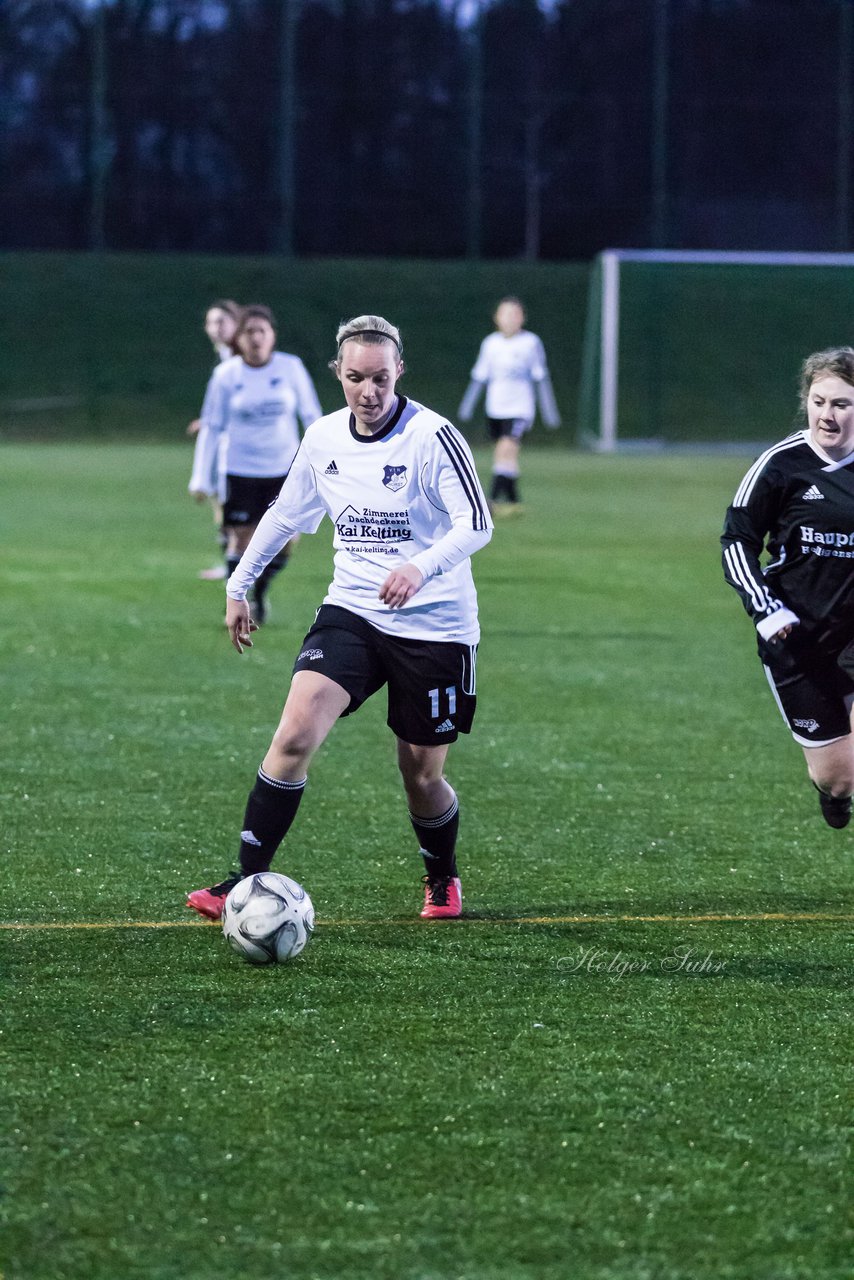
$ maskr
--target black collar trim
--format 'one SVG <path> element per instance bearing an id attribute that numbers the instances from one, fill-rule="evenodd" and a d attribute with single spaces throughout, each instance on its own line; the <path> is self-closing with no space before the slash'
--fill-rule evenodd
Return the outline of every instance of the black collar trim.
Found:
<path id="1" fill-rule="evenodd" d="M 399 395 L 397 408 L 387 423 L 375 434 L 368 436 L 361 435 L 356 429 L 355 418 L 351 411 L 349 419 L 349 427 L 351 436 L 357 441 L 363 444 L 370 444 L 381 440 L 387 437 L 397 425 L 408 401 L 405 396 Z"/>

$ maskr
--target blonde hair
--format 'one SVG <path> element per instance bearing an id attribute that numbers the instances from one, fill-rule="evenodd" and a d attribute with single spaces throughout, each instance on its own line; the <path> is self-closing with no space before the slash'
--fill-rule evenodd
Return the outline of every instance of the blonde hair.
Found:
<path id="1" fill-rule="evenodd" d="M 362 315 L 344 322 L 339 326 L 336 336 L 337 354 L 335 360 L 330 362 L 330 367 L 337 368 L 340 363 L 341 348 L 345 342 L 352 340 L 364 345 L 377 345 L 389 341 L 393 343 L 397 349 L 399 357 L 402 357 L 402 345 L 400 333 L 397 327 L 393 325 L 382 317 L 375 315 Z"/>

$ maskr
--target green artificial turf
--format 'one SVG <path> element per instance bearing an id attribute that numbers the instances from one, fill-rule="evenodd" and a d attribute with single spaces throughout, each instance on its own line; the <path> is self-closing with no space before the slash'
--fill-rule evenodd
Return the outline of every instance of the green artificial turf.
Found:
<path id="1" fill-rule="evenodd" d="M 329 578 L 329 531 L 304 541 L 273 594 L 273 619 L 241 658 L 224 638 L 222 587 L 195 578 L 215 553 L 209 514 L 186 498 L 189 451 L 178 446 L 9 446 L 2 449 L 4 743 L 0 1051 L 0 1272 L 4 1280 L 200 1280 L 229 1275 L 331 1280 L 846 1280 L 853 1266 L 846 1180 L 850 1166 L 851 834 L 827 829 L 757 666 L 749 624 L 720 575 L 716 543 L 723 512 L 747 458 L 600 457 L 527 449 L 524 518 L 503 522 L 475 561 L 483 626 L 475 732 L 452 748 L 448 773 L 460 796 L 465 919 L 431 924 L 419 921 L 420 872 L 381 697 L 338 726 L 315 761 L 301 814 L 276 864 L 307 885 L 319 916 L 316 940 L 293 964 L 257 970 L 234 956 L 215 927 L 190 920 L 183 895 L 231 867 L 246 794 L 278 717 L 296 650 Z"/>

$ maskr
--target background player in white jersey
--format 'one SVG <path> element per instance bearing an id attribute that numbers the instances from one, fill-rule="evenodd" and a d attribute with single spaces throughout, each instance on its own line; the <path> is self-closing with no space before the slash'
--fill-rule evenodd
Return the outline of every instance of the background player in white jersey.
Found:
<path id="1" fill-rule="evenodd" d="M 818 790 L 822 814 L 830 827 L 844 828 L 850 819 L 854 789 L 854 741 L 851 722 L 854 703 L 854 348 L 842 346 L 808 356 L 801 369 L 801 403 L 808 425 L 768 450 L 748 470 L 727 513 L 722 540 L 724 571 L 756 626 L 759 651 L 771 689 L 796 742 L 802 746 L 810 778 Z M 763 568 L 759 559 L 765 549 L 771 561 Z"/>
<path id="2" fill-rule="evenodd" d="M 189 490 L 199 500 L 217 493 L 223 505 L 223 526 L 228 538 L 226 558 L 229 573 L 233 572 L 264 512 L 275 499 L 297 453 L 300 439 L 298 420 L 306 427 L 323 413 L 312 380 L 299 357 L 274 350 L 276 334 L 275 321 L 270 308 L 254 305 L 244 308 L 233 339 L 240 353 L 220 364 L 211 377 L 204 404 Z M 254 621 L 263 623 L 267 614 L 266 596 L 270 583 L 286 563 L 292 545 L 283 547 L 259 575 L 254 586 Z"/>
<path id="3" fill-rule="evenodd" d="M 235 332 L 240 316 L 240 305 L 230 299 L 218 299 L 207 308 L 204 318 L 204 330 L 220 363 L 235 354 L 232 344 Z M 225 553 L 228 538 L 222 529 L 222 509 L 218 497 L 212 497 L 211 502 L 221 553 Z M 208 569 L 201 570 L 198 575 L 201 579 L 211 581 L 222 580 L 227 574 L 225 563 L 218 563 Z M 202 420 L 200 416 L 189 423 L 186 434 L 194 438 L 202 427 Z"/>
<path id="4" fill-rule="evenodd" d="M 262 764 L 246 808 L 239 852 L 240 870 L 217 885 L 190 893 L 187 904 L 210 918 L 219 918 L 227 892 L 241 877 L 267 869 L 296 814 L 306 781 L 309 763 L 339 717 L 350 714 L 382 686 L 388 686 L 388 724 L 397 738 L 398 763 L 425 869 L 424 918 L 459 916 L 462 894 L 455 856 L 459 816 L 456 794 L 443 775 L 448 745 L 471 728 L 475 707 L 475 659 L 480 626 L 469 557 L 492 536 L 488 509 L 466 441 L 444 418 L 397 393 L 396 384 L 403 371 L 399 331 L 380 316 L 355 317 L 338 330 L 335 369 L 348 406 L 321 419 L 309 428 L 277 501 L 265 515 L 227 586 L 227 622 L 234 646 L 241 653 L 253 628 L 245 595 L 270 560 L 297 532 L 314 532 L 326 514 L 334 524 L 334 575 L 323 603 L 301 647 L 281 721 Z"/>
<path id="5" fill-rule="evenodd" d="M 212 345 L 217 361 L 221 363 L 235 355 L 234 338 L 240 318 L 241 308 L 235 301 L 228 299 L 218 299 L 206 310 L 204 320 L 204 330 Z M 197 435 L 202 425 L 202 418 L 198 417 L 190 422 L 187 428 L 187 434 L 192 437 Z"/>
<path id="6" fill-rule="evenodd" d="M 518 483 L 520 469 L 519 454 L 522 437 L 533 425 L 537 407 L 546 426 L 553 429 L 560 425 L 560 418 L 554 397 L 542 342 L 536 335 L 524 329 L 525 313 L 522 303 L 514 296 L 500 300 L 494 316 L 497 331 L 484 339 L 459 411 L 461 421 L 470 421 L 482 390 L 486 389 L 485 411 L 489 436 L 495 441 L 490 498 L 496 515 L 514 514 L 521 510 Z"/>

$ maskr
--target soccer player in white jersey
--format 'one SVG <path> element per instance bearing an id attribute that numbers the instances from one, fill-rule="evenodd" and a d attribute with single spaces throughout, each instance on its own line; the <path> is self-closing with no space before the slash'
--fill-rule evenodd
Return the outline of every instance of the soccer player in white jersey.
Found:
<path id="1" fill-rule="evenodd" d="M 764 452 L 746 474 L 727 513 L 722 542 L 725 577 L 738 593 L 756 627 L 760 657 L 777 704 L 796 742 L 802 747 L 810 779 L 818 790 L 821 811 L 829 826 L 843 829 L 850 820 L 854 787 L 854 739 L 851 732 L 854 701 L 854 348 L 842 347 L 814 353 L 803 362 L 801 373 L 801 404 L 808 425 Z M 761 564 L 763 550 L 771 563 Z"/>
<path id="2" fill-rule="evenodd" d="M 204 318 L 204 331 L 210 341 L 218 361 L 222 362 L 235 354 L 232 344 L 235 332 L 240 316 L 240 305 L 230 299 L 218 299 L 207 308 Z M 226 551 L 227 537 L 222 529 L 222 509 L 218 497 L 211 497 L 211 502 L 221 553 Z M 227 576 L 225 563 L 218 563 L 210 568 L 199 571 L 199 578 L 210 581 L 221 580 Z M 202 425 L 202 418 L 196 418 L 187 426 L 187 436 L 196 437 Z"/>
<path id="3" fill-rule="evenodd" d="M 205 397 L 189 490 L 199 501 L 217 493 L 223 505 L 223 526 L 227 535 L 226 561 L 229 574 L 233 572 L 264 512 L 276 498 L 300 445 L 299 420 L 305 428 L 323 413 L 312 380 L 299 357 L 274 350 L 277 328 L 270 308 L 254 305 L 244 308 L 233 339 L 240 353 L 223 362 L 213 373 Z M 267 613 L 266 594 L 273 579 L 286 563 L 294 543 L 279 550 L 255 581 L 253 610 L 255 623 L 263 624 Z"/>
<path id="4" fill-rule="evenodd" d="M 218 362 L 220 363 L 232 357 L 236 353 L 233 345 L 235 332 L 239 322 L 241 309 L 239 304 L 229 299 L 218 299 L 206 310 L 204 320 L 204 331 L 210 341 Z M 187 435 L 195 438 L 202 426 L 202 418 L 198 417 L 187 426 Z"/>
<path id="5" fill-rule="evenodd" d="M 554 396 L 542 342 L 537 336 L 524 328 L 525 310 L 518 298 L 506 297 L 499 302 L 494 317 L 496 331 L 483 340 L 471 375 L 471 379 L 459 409 L 460 420 L 470 421 L 482 391 L 486 389 L 485 405 L 487 428 L 491 439 L 495 442 L 492 469 L 491 501 L 496 515 L 513 515 L 521 511 L 518 483 L 520 471 L 519 456 L 522 437 L 533 425 L 538 406 L 545 426 L 556 429 L 561 423 Z"/>
<path id="6" fill-rule="evenodd" d="M 371 695 L 387 685 L 387 722 L 397 739 L 397 757 L 412 823 L 425 865 L 423 918 L 459 917 L 463 895 L 455 857 L 459 817 L 457 796 L 443 774 L 449 744 L 471 729 L 475 708 L 475 660 L 480 631 L 470 557 L 491 537 L 492 523 L 469 448 L 461 435 L 447 420 L 396 391 L 403 366 L 399 331 L 380 316 L 365 315 L 341 325 L 334 367 L 347 405 L 310 426 L 276 502 L 265 515 L 227 586 L 227 624 L 237 652 L 253 642 L 247 592 L 282 546 L 299 532 L 314 532 L 326 514 L 334 525 L 334 574 L 323 603 L 300 649 L 281 721 L 259 771 L 245 811 L 239 850 L 240 869 L 218 885 L 190 893 L 187 904 L 204 915 L 219 919 L 227 892 L 241 877 L 266 870 L 293 821 L 306 783 L 309 763 L 339 717 L 355 712 Z"/>

